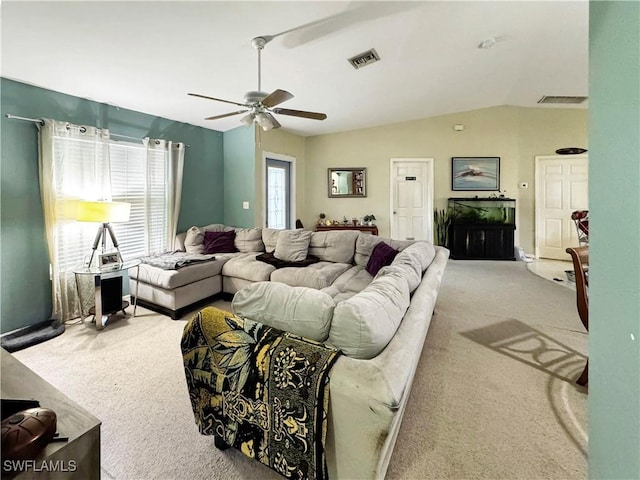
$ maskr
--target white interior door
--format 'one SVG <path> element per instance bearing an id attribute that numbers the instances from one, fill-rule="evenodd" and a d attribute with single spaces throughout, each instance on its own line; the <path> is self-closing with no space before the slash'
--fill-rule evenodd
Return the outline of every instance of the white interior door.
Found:
<path id="1" fill-rule="evenodd" d="M 536 157 L 536 194 L 535 198 L 536 222 L 536 257 L 564 260 L 570 259 L 565 248 L 579 245 L 575 224 L 571 217 L 572 211 L 588 209 L 588 158 L 585 154 L 580 156 L 550 156 Z"/>
<path id="2" fill-rule="evenodd" d="M 391 163 L 391 238 L 403 240 L 408 239 L 433 241 L 433 158 L 392 158 Z"/>

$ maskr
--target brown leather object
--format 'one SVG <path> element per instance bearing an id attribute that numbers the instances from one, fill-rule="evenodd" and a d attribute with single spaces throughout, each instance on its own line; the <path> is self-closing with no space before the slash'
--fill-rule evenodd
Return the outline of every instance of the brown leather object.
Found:
<path id="1" fill-rule="evenodd" d="M 17 460 L 35 459 L 40 451 L 53 439 L 56 431 L 57 423 L 55 411 L 45 408 L 31 408 L 19 412 L 3 420 L 1 426 L 2 459 Z"/>

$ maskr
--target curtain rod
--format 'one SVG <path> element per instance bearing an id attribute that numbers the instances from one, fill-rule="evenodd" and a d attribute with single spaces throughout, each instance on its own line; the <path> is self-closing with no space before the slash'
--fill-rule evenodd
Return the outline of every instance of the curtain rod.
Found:
<path id="1" fill-rule="evenodd" d="M 18 116 L 8 113 L 4 116 L 9 119 L 13 119 L 26 121 L 30 121 L 42 125 L 46 124 L 42 119 L 37 119 Z M 143 139 L 135 137 L 120 134 L 110 133 L 110 136 L 114 136 L 133 140 L 142 141 Z M 185 145 L 186 148 L 190 148 L 190 145 L 186 144 Z"/>

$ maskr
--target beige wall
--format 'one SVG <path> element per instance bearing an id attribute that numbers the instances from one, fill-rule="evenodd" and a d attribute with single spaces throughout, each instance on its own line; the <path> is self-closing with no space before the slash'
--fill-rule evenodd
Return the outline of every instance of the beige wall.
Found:
<path id="1" fill-rule="evenodd" d="M 306 174 L 305 163 L 305 138 L 285 131 L 280 129 L 267 131 L 267 132 L 256 126 L 256 133 L 255 137 L 256 145 L 255 152 L 256 168 L 255 177 L 256 181 L 255 188 L 255 225 L 260 226 L 264 226 L 264 216 L 263 207 L 264 203 L 263 174 L 264 165 L 263 162 L 263 156 L 264 152 L 274 153 L 282 155 L 286 155 L 295 158 L 296 191 L 296 197 L 295 202 L 297 213 L 296 217 L 301 218 L 307 198 L 305 194 L 305 178 Z"/>
<path id="2" fill-rule="evenodd" d="M 517 201 L 517 223 L 516 242 L 529 253 L 533 253 L 534 241 L 534 156 L 554 154 L 557 148 L 572 146 L 587 148 L 587 109 L 522 108 L 518 107 L 495 107 L 366 129 L 309 137 L 301 148 L 304 159 L 304 169 L 299 169 L 297 178 L 305 180 L 298 197 L 298 214 L 305 226 L 312 227 L 321 211 L 330 219 L 359 218 L 372 212 L 376 217 L 381 236 L 390 236 L 390 182 L 389 178 L 390 158 L 419 157 L 434 158 L 434 208 L 446 208 L 446 199 L 451 196 L 488 196 L 488 192 L 452 192 L 451 187 L 451 156 L 501 156 L 501 192 Z M 327 167 L 367 167 L 367 198 L 328 199 L 327 190 Z M 464 124 L 464 132 L 453 131 L 453 124 Z M 520 182 L 529 182 L 527 190 L 517 188 Z"/>

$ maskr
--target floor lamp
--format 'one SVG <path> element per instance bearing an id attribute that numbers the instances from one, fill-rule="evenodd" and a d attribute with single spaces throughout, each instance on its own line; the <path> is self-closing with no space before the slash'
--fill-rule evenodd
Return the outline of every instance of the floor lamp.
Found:
<path id="1" fill-rule="evenodd" d="M 101 243 L 102 247 L 102 253 L 106 252 L 107 242 L 107 231 L 114 246 L 120 255 L 119 245 L 110 223 L 125 222 L 129 221 L 130 208 L 131 204 L 123 202 L 93 201 L 80 201 L 77 206 L 76 217 L 77 221 L 100 223 L 97 233 L 92 246 L 92 251 L 88 266 L 91 267 L 92 262 L 99 244 Z"/>

